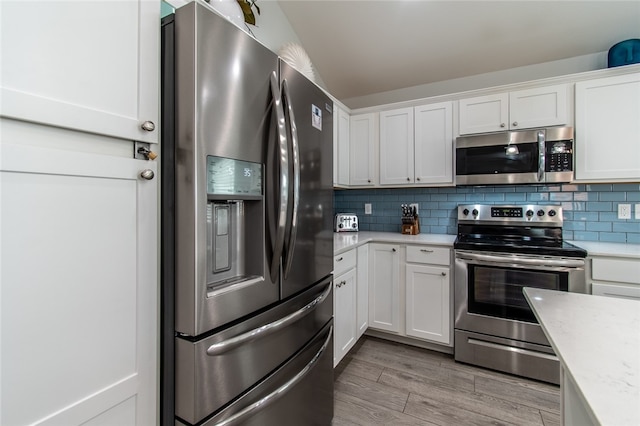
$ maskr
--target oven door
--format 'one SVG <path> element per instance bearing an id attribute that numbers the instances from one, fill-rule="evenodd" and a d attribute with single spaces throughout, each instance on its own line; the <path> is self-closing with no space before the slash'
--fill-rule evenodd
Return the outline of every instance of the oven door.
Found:
<path id="1" fill-rule="evenodd" d="M 455 261 L 455 328 L 470 331 L 523 341 L 548 345 L 548 342 L 526 300 L 522 290 L 525 286 L 561 291 L 584 292 L 585 282 L 584 259 L 483 252 L 456 250 Z"/>

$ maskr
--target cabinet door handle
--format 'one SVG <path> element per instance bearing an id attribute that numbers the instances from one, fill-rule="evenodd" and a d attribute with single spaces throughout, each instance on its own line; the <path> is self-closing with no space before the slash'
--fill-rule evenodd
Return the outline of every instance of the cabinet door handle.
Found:
<path id="1" fill-rule="evenodd" d="M 394 248 L 392 248 L 392 252 L 396 252 L 396 249 Z"/>
<path id="2" fill-rule="evenodd" d="M 347 282 L 343 280 L 343 282 L 342 280 L 339 284 L 338 282 L 336 286 L 339 288 L 345 285 L 346 283 Z"/>
<path id="3" fill-rule="evenodd" d="M 155 130 L 155 124 L 151 121 L 146 121 L 141 124 L 141 128 L 146 131 L 150 132 Z"/>
<path id="4" fill-rule="evenodd" d="M 446 276 L 448 274 L 445 272 L 441 272 L 442 277 L 443 276 Z"/>
<path id="5" fill-rule="evenodd" d="M 435 251 L 426 249 L 422 249 L 419 251 L 426 253 L 432 253 Z"/>
<path id="6" fill-rule="evenodd" d="M 502 128 L 506 127 L 505 123 L 501 123 L 500 126 Z"/>
<path id="7" fill-rule="evenodd" d="M 518 126 L 517 120 L 516 122 L 515 120 L 512 124 L 514 127 L 517 126 Z"/>
<path id="8" fill-rule="evenodd" d="M 343 260 L 343 257 L 341 257 L 335 260 L 338 262 L 339 262 Z"/>

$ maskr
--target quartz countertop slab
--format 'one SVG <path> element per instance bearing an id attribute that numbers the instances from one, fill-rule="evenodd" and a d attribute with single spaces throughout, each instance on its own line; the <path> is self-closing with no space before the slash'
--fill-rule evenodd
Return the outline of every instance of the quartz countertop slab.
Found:
<path id="1" fill-rule="evenodd" d="M 384 232 L 361 231 L 359 232 L 348 232 L 334 233 L 334 255 L 336 255 L 370 242 L 392 243 L 403 244 L 415 244 L 440 245 L 452 248 L 457 235 L 439 234 L 429 234 L 405 235 L 400 233 Z"/>
<path id="2" fill-rule="evenodd" d="M 579 241 L 568 241 L 571 243 L 586 250 L 589 256 L 608 256 L 625 257 L 637 259 L 640 259 L 640 244 L 615 243 L 605 242 Z"/>
<path id="3" fill-rule="evenodd" d="M 525 288 L 524 293 L 550 343 L 560 360 L 566 374 L 570 376 L 595 419 L 602 425 L 640 425 L 640 302 L 638 301 L 530 288 Z"/>

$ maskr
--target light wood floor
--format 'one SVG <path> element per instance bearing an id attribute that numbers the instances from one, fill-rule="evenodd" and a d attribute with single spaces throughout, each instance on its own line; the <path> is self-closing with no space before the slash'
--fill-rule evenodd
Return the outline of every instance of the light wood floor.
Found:
<path id="1" fill-rule="evenodd" d="M 333 426 L 354 425 L 370 426 L 375 425 L 395 426 L 402 425 L 560 425 L 560 400 L 559 387 L 458 363 L 453 360 L 453 356 L 370 337 L 364 335 L 352 350 L 335 369 L 334 414 Z"/>

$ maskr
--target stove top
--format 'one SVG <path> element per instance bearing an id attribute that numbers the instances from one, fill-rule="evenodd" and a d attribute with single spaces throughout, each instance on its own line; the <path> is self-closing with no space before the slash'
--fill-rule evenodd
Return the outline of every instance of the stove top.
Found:
<path id="1" fill-rule="evenodd" d="M 518 205 L 459 205 L 458 210 L 458 235 L 454 243 L 454 249 L 481 251 L 508 252 L 513 253 L 586 258 L 586 251 L 562 240 L 562 208 L 558 206 Z"/>

